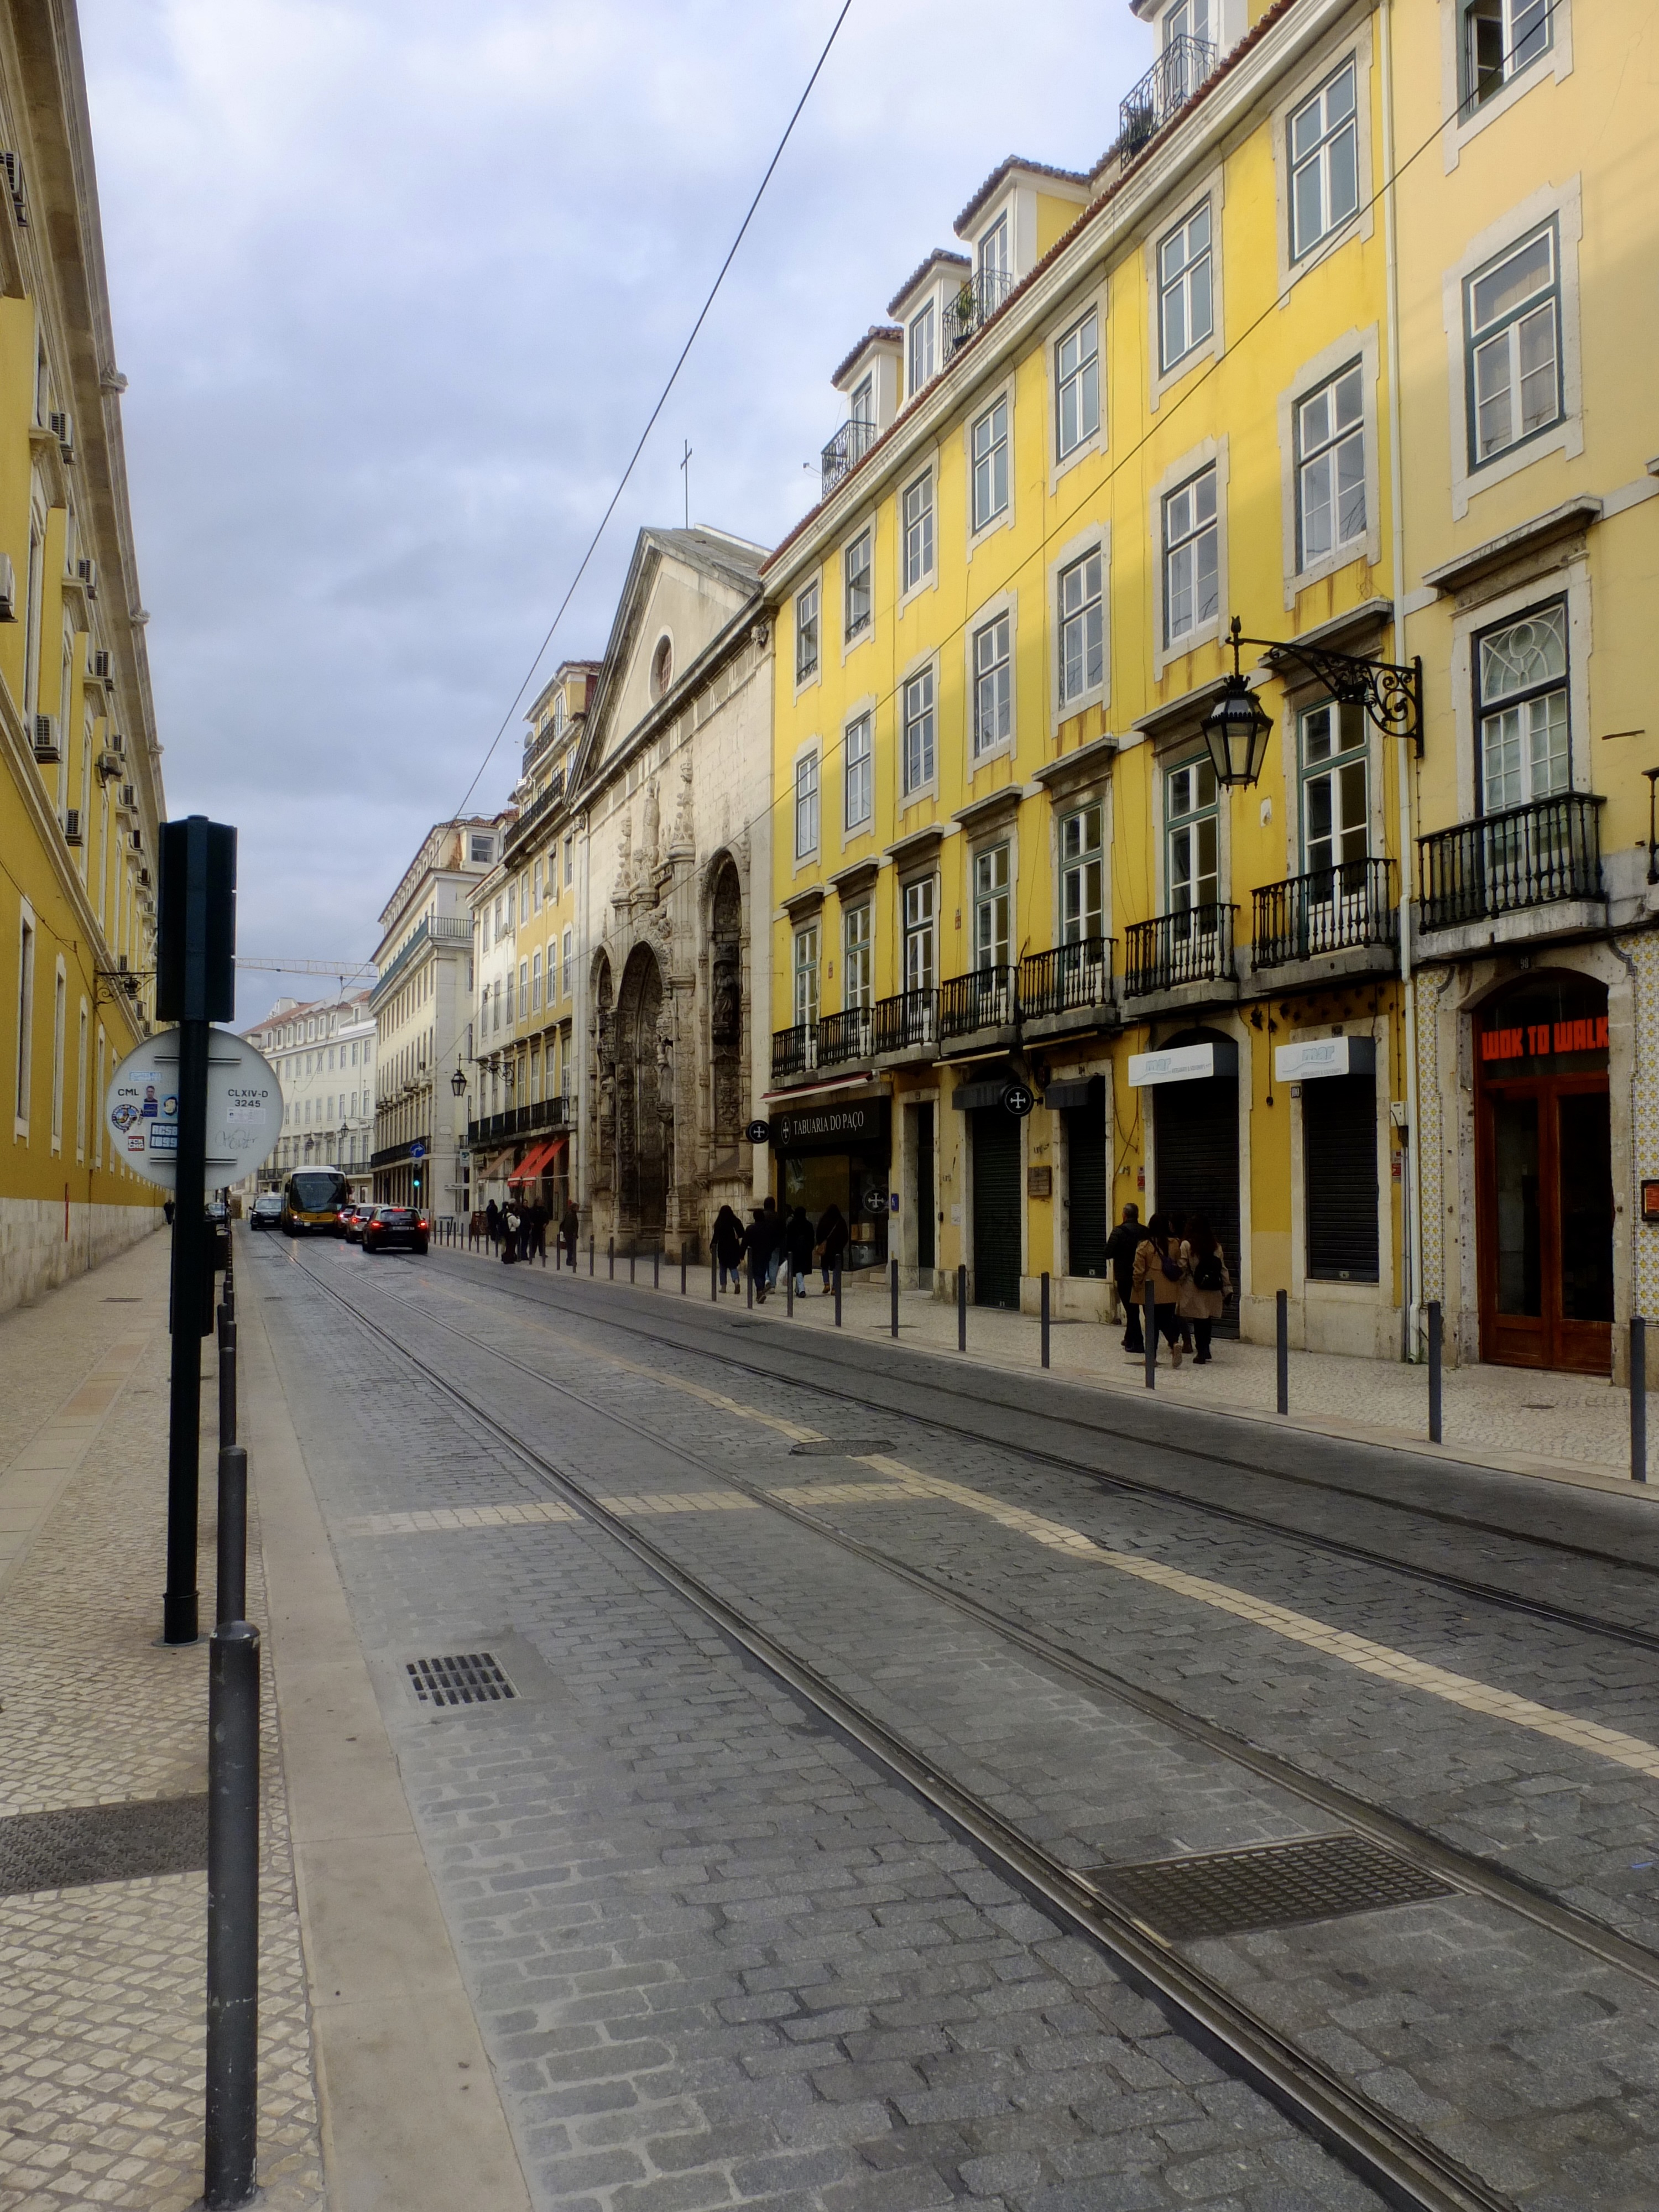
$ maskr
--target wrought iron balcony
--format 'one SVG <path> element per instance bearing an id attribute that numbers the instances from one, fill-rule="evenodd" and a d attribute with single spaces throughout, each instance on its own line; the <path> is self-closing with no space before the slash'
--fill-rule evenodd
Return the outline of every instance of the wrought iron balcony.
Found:
<path id="1" fill-rule="evenodd" d="M 1120 142 L 1121 166 L 1127 169 L 1152 139 L 1172 119 L 1212 73 L 1218 54 L 1215 44 L 1184 34 L 1170 40 L 1157 61 L 1120 103 Z"/>
<path id="2" fill-rule="evenodd" d="M 771 1069 L 774 1080 L 812 1071 L 817 1064 L 817 1023 L 799 1024 L 773 1033 Z"/>
<path id="3" fill-rule="evenodd" d="M 879 1054 L 934 1045 L 938 1034 L 937 993 L 930 987 L 913 989 L 878 1001 L 874 1008 L 874 1051 Z"/>
<path id="4" fill-rule="evenodd" d="M 549 1098 L 495 1113 L 469 1123 L 469 1142 L 474 1146 L 566 1128 L 570 1126 L 572 1103 L 568 1096 L 556 1095 Z"/>
<path id="5" fill-rule="evenodd" d="M 1017 1021 L 1018 1010 L 1016 969 L 1012 965 L 987 966 L 946 981 L 939 988 L 938 1024 L 941 1039 L 963 1036 L 988 1029 L 1006 1027 Z"/>
<path id="6" fill-rule="evenodd" d="M 878 434 L 874 421 L 856 415 L 842 426 L 821 451 L 821 495 L 826 497 L 871 448 Z"/>
<path id="7" fill-rule="evenodd" d="M 1595 900 L 1604 896 L 1600 851 L 1600 795 L 1564 793 L 1498 812 L 1419 839 L 1421 900 L 1420 927 L 1425 931 L 1443 929 L 1565 900 Z"/>
<path id="8" fill-rule="evenodd" d="M 1010 271 L 986 268 L 966 279 L 945 312 L 944 325 L 944 351 L 946 361 L 979 331 L 1002 307 L 1012 289 L 1013 279 Z"/>
<path id="9" fill-rule="evenodd" d="M 1367 860 L 1345 862 L 1254 890 L 1252 963 L 1258 970 L 1361 947 L 1395 945 L 1399 927 L 1392 860 Z"/>
<path id="10" fill-rule="evenodd" d="M 1234 980 L 1234 905 L 1206 902 L 1126 928 L 1124 994 L 1130 998 L 1172 990 L 1188 984 Z"/>
<path id="11" fill-rule="evenodd" d="M 821 1067 L 869 1058 L 872 1050 L 873 1007 L 858 1007 L 822 1018 L 817 1024 L 817 1061 Z"/>
<path id="12" fill-rule="evenodd" d="M 1037 1020 L 1069 1012 L 1107 1012 L 1114 1005 L 1113 981 L 1114 939 L 1096 935 L 1024 957 L 1019 964 L 1018 993 L 1021 1018 Z"/>

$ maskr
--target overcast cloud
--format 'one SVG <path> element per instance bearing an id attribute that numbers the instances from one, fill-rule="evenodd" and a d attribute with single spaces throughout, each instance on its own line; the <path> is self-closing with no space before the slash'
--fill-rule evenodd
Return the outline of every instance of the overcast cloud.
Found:
<path id="1" fill-rule="evenodd" d="M 520 684 L 834 19 L 839 0 L 514 4 L 512 0 L 80 0 L 136 525 L 169 805 L 240 826 L 240 946 L 249 952 L 364 959 L 374 950 L 377 915 L 426 827 L 457 805 Z M 816 478 L 804 469 L 842 415 L 829 373 L 1004 155 L 1085 167 L 1114 137 L 1118 100 L 1150 53 L 1125 0 L 1042 0 L 1019 9 L 933 0 L 857 0 L 708 325 L 544 665 L 600 651 L 636 528 L 681 518 L 680 441 L 690 440 L 693 518 L 771 544 L 811 504 Z M 513 782 L 522 731 L 515 717 L 474 802 L 498 806 Z M 279 990 L 309 997 L 328 985 L 245 976 L 240 1016 L 256 1019 Z"/>

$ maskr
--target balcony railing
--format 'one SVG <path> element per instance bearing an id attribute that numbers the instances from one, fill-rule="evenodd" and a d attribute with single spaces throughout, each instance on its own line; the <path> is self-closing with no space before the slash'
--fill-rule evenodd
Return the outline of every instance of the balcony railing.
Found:
<path id="1" fill-rule="evenodd" d="M 945 355 L 946 361 L 978 332 L 1004 305 L 1012 289 L 1013 280 L 1010 271 L 985 268 L 966 279 L 946 310 L 944 325 Z"/>
<path id="2" fill-rule="evenodd" d="M 822 1018 L 817 1024 L 817 1058 L 818 1066 L 839 1065 L 871 1056 L 873 1034 L 873 1007 L 860 1007 Z"/>
<path id="3" fill-rule="evenodd" d="M 813 1071 L 817 1065 L 817 1023 L 807 1023 L 778 1031 L 773 1034 L 771 1070 L 775 1080 Z"/>
<path id="4" fill-rule="evenodd" d="M 504 843 L 506 851 L 514 852 L 526 842 L 550 811 L 556 808 L 564 795 L 565 772 L 562 768 L 507 830 Z"/>
<path id="5" fill-rule="evenodd" d="M 874 1050 L 878 1054 L 934 1045 L 938 1033 L 938 1008 L 936 990 L 929 987 L 915 988 L 878 1001 L 874 1008 Z"/>
<path id="6" fill-rule="evenodd" d="M 1125 933 L 1125 997 L 1142 996 L 1200 982 L 1234 980 L 1234 905 L 1209 902 L 1128 927 Z"/>
<path id="7" fill-rule="evenodd" d="M 1022 1018 L 1042 1018 L 1073 1012 L 1107 1011 L 1113 1005 L 1113 966 L 1115 939 L 1091 936 L 1023 958 L 1019 965 L 1018 993 Z"/>
<path id="8" fill-rule="evenodd" d="M 536 1134 L 569 1127 L 571 1102 L 566 1095 L 556 1095 L 542 1101 L 501 1111 L 469 1123 L 469 1139 L 475 1147 L 522 1136 Z"/>
<path id="9" fill-rule="evenodd" d="M 823 447 L 821 457 L 821 495 L 826 497 L 871 448 L 878 435 L 876 422 L 866 417 L 854 416 Z"/>
<path id="10" fill-rule="evenodd" d="M 988 966 L 945 981 L 939 990 L 939 1030 L 943 1039 L 1010 1025 L 1018 1018 L 1017 969 L 1012 966 Z"/>
<path id="11" fill-rule="evenodd" d="M 1387 859 L 1345 862 L 1254 890 L 1252 964 L 1258 970 L 1361 947 L 1395 945 L 1398 936 L 1398 918 L 1394 888 L 1394 863 Z"/>
<path id="12" fill-rule="evenodd" d="M 1442 929 L 1570 899 L 1588 900 L 1603 897 L 1600 845 L 1600 795 L 1565 793 L 1506 810 L 1419 839 L 1422 929 Z"/>
<path id="13" fill-rule="evenodd" d="M 1218 51 L 1215 44 L 1184 34 L 1171 39 L 1157 61 L 1120 103 L 1120 142 L 1121 166 L 1127 169 L 1145 147 L 1182 107 L 1209 76 L 1216 64 Z"/>

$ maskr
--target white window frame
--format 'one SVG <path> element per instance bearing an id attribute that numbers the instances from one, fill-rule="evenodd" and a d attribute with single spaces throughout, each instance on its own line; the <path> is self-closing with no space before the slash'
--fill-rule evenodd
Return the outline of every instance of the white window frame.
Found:
<path id="1" fill-rule="evenodd" d="M 1560 256 L 1557 227 L 1553 218 L 1464 279 L 1464 370 L 1466 383 L 1466 431 L 1471 449 L 1466 459 L 1472 477 L 1558 427 L 1565 413 Z M 1479 381 L 1480 360 L 1501 344 L 1510 372 L 1510 400 L 1517 404 L 1522 380 L 1516 342 L 1522 325 L 1547 306 L 1553 314 L 1553 383 L 1555 410 L 1551 418 L 1530 432 L 1522 428 L 1486 456 L 1473 451 L 1480 430 Z M 1528 295 L 1522 307 L 1477 327 L 1474 321 L 1476 295 L 1482 283 L 1509 262 L 1542 245 L 1552 272 L 1549 282 Z"/>
<path id="2" fill-rule="evenodd" d="M 970 974 L 1005 969 L 1016 964 L 1017 945 L 1016 873 L 1014 845 L 1012 829 L 974 848 L 969 859 L 968 883 Z M 1004 958 L 981 961 L 980 952 L 981 909 L 1000 900 L 1006 906 L 1006 934 L 1003 943 Z M 981 863 L 993 860 L 999 854 L 1004 857 L 1004 875 L 1001 884 L 992 883 L 982 893 L 981 887 Z M 998 948 L 994 944 L 989 949 L 993 955 Z"/>
<path id="3" fill-rule="evenodd" d="M 1381 340 L 1377 325 L 1350 330 L 1298 367 L 1292 380 L 1278 398 L 1278 425 L 1281 472 L 1282 555 L 1285 608 L 1293 611 L 1298 592 L 1361 557 L 1375 566 L 1382 560 L 1379 419 L 1381 379 Z M 1362 428 L 1364 458 L 1365 531 L 1363 537 L 1341 543 L 1304 568 L 1297 566 L 1300 549 L 1297 507 L 1297 410 L 1302 403 L 1356 358 L 1362 372 Z"/>
<path id="4" fill-rule="evenodd" d="M 873 708 L 868 707 L 849 719 L 843 727 L 842 761 L 843 840 L 868 833 L 872 830 L 874 805 Z M 855 754 L 854 744 L 861 736 L 862 751 Z M 854 788 L 855 775 L 858 779 L 858 789 Z"/>
<path id="5" fill-rule="evenodd" d="M 866 896 L 842 908 L 842 1009 L 847 1012 L 866 1012 L 874 1006 L 875 995 L 874 927 L 873 901 Z"/>
<path id="6" fill-rule="evenodd" d="M 810 920 L 795 926 L 792 933 L 792 994 L 793 1027 L 813 1027 L 820 1018 L 821 994 L 821 936 L 820 916 L 815 915 Z"/>
<path id="7" fill-rule="evenodd" d="M 1103 792 L 1085 790 L 1054 807 L 1055 946 L 1085 942 L 1091 937 L 1103 939 L 1109 934 L 1109 880 L 1107 865 L 1109 833 L 1105 795 Z M 1099 871 L 1098 928 L 1067 938 L 1071 920 L 1067 914 L 1067 879 L 1073 872 L 1085 872 L 1091 864 Z M 1091 811 L 1099 816 L 1098 844 L 1081 849 L 1076 858 L 1068 860 L 1065 848 L 1066 827 L 1072 823 L 1085 819 Z"/>
<path id="8" fill-rule="evenodd" d="M 1328 38 L 1272 114 L 1280 301 L 1294 286 L 1346 245 L 1372 237 L 1376 223 L 1371 131 L 1372 37 L 1369 18 L 1348 33 Z M 1358 198 L 1357 212 L 1328 231 L 1298 256 L 1291 258 L 1290 119 L 1352 59 L 1355 70 Z"/>
<path id="9" fill-rule="evenodd" d="M 905 878 L 900 888 L 899 908 L 901 921 L 901 988 L 904 993 L 935 988 L 939 979 L 939 880 L 936 872 Z M 928 947 L 926 978 L 918 977 L 911 947 L 923 942 Z"/>
<path id="10" fill-rule="evenodd" d="M 820 749 L 816 740 L 799 752 L 794 763 L 793 781 L 794 860 L 798 867 L 816 860 L 820 849 L 821 829 Z M 804 832 L 809 832 L 808 842 L 803 842 Z"/>
<path id="11" fill-rule="evenodd" d="M 930 298 L 908 319 L 906 335 L 906 399 L 914 399 L 938 374 L 939 358 L 939 320 L 936 301 Z M 925 356 L 925 367 L 918 361 L 919 353 Z"/>
<path id="12" fill-rule="evenodd" d="M 1470 638 L 1471 708 L 1477 802 L 1481 817 L 1574 791 L 1579 782 L 1577 755 L 1583 749 L 1582 730 L 1576 732 L 1573 712 L 1574 676 L 1571 608 L 1565 593 L 1543 589 L 1521 611 L 1484 620 L 1473 628 Z M 1519 702 L 1485 699 L 1480 672 L 1480 647 L 1486 639 L 1534 616 L 1559 612 L 1567 665 L 1558 685 L 1566 702 L 1566 779 L 1558 793 L 1533 791 L 1529 761 L 1523 767 L 1523 778 L 1528 787 L 1522 797 L 1493 806 L 1486 787 L 1484 724 L 1487 718 Z"/>
<path id="13" fill-rule="evenodd" d="M 1541 187 L 1472 240 L 1461 258 L 1443 274 L 1443 325 L 1446 337 L 1450 416 L 1451 511 L 1455 520 L 1467 516 L 1474 500 L 1552 453 L 1575 459 L 1583 449 L 1583 400 L 1578 253 L 1583 234 L 1581 178 L 1576 173 L 1559 185 Z M 1559 325 L 1558 332 L 1563 416 L 1557 424 L 1471 470 L 1465 343 L 1465 286 L 1468 281 L 1552 218 L 1555 220 L 1559 260 Z"/>
<path id="14" fill-rule="evenodd" d="M 1172 840 L 1177 830 L 1212 819 L 1216 825 L 1216 866 L 1214 902 L 1218 906 L 1229 902 L 1227 832 L 1231 810 L 1223 804 L 1219 787 L 1212 802 L 1172 817 L 1169 802 L 1173 776 L 1188 769 L 1201 769 L 1210 763 L 1201 743 L 1194 747 L 1190 738 L 1159 759 L 1157 785 L 1160 820 L 1158 846 L 1161 884 L 1158 912 L 1161 917 L 1212 902 L 1194 900 L 1188 909 L 1176 909 L 1173 904 L 1174 884 Z"/>
<path id="15" fill-rule="evenodd" d="M 1160 677 L 1165 665 L 1223 633 L 1228 595 L 1225 554 L 1225 480 L 1219 453 L 1199 449 L 1185 468 L 1172 469 L 1155 490 L 1151 520 L 1154 555 L 1155 673 Z M 1212 524 L 1216 539 L 1216 604 L 1214 612 L 1170 638 L 1168 623 L 1168 581 L 1171 550 L 1168 538 L 1167 502 L 1209 472 L 1214 474 L 1216 512 Z M 1195 542 L 1200 532 L 1192 531 L 1181 537 L 1181 545 Z"/>
<path id="16" fill-rule="evenodd" d="M 970 781 L 988 763 L 1006 758 L 1018 750 L 1020 731 L 1020 696 L 1018 677 L 1020 640 L 1018 592 L 1002 591 L 973 611 L 963 629 L 963 649 L 964 714 L 963 757 Z M 1008 690 L 1008 732 L 981 747 L 977 735 L 978 684 L 977 642 L 983 633 L 1005 619 L 1008 626 L 1007 686 Z"/>
<path id="17" fill-rule="evenodd" d="M 897 496 L 897 518 L 900 542 L 900 610 L 922 590 L 939 586 L 938 503 L 937 471 L 932 461 L 901 488 Z M 915 495 L 925 491 L 925 503 L 913 523 L 908 505 Z M 912 533 L 919 530 L 925 539 L 926 561 L 920 561 L 920 550 L 912 546 Z M 913 567 L 913 553 L 921 564 Z"/>
<path id="18" fill-rule="evenodd" d="M 1012 748 L 1017 722 L 1014 676 L 1015 635 L 1012 614 L 1006 609 L 974 623 L 970 629 L 969 753 L 974 771 L 995 754 Z M 1000 731 L 994 726 L 999 720 L 1006 725 Z M 990 734 L 984 734 L 985 723 L 991 725 Z"/>
<path id="19" fill-rule="evenodd" d="M 867 520 L 842 543 L 840 557 L 842 659 L 867 642 L 874 636 L 874 522 Z M 851 556 L 862 545 L 866 549 L 866 559 L 863 572 L 868 611 L 856 629 L 849 627 L 852 597 Z"/>
<path id="20" fill-rule="evenodd" d="M 1056 468 L 1074 462 L 1080 453 L 1097 446 L 1105 411 L 1103 378 L 1103 313 L 1098 301 L 1090 301 L 1050 343 L 1052 403 L 1054 410 L 1054 449 Z M 1093 420 L 1086 428 L 1080 428 L 1067 444 L 1065 428 L 1065 395 L 1073 386 L 1079 393 L 1079 419 L 1087 411 L 1082 402 L 1091 382 L 1092 370 Z M 1064 349 L 1092 323 L 1093 328 L 1092 352 L 1079 352 L 1076 366 L 1067 374 L 1064 373 Z"/>
<path id="21" fill-rule="evenodd" d="M 1358 109 L 1363 89 L 1356 58 L 1349 55 L 1337 64 L 1322 82 L 1293 107 L 1287 119 L 1286 172 L 1292 261 L 1299 263 L 1316 253 L 1355 219 L 1364 195 L 1365 179 L 1361 172 Z M 1334 151 L 1346 140 L 1352 149 L 1353 204 L 1339 213 L 1333 207 Z M 1318 228 L 1304 238 L 1298 228 L 1299 184 L 1311 173 L 1318 178 L 1321 212 Z M 1296 143 L 1299 124 L 1319 107 L 1321 128 L 1310 151 L 1298 155 Z M 1326 102 L 1346 87 L 1349 105 L 1333 124 L 1323 112 Z"/>
<path id="22" fill-rule="evenodd" d="M 1480 106 L 1463 107 L 1463 20 L 1466 10 L 1462 0 L 1439 0 L 1442 40 L 1443 113 L 1446 123 L 1441 139 L 1444 173 L 1449 173 L 1457 167 L 1463 147 L 1540 86 L 1563 82 L 1573 70 L 1572 0 L 1553 0 L 1550 17 L 1551 45 L 1510 77 L 1501 90 Z"/>
<path id="23" fill-rule="evenodd" d="M 1049 567 L 1049 589 L 1054 646 L 1053 685 L 1054 705 L 1050 726 L 1074 718 L 1091 704 L 1104 702 L 1109 692 L 1110 624 L 1109 618 L 1110 572 L 1107 530 L 1103 525 L 1068 544 Z M 1066 691 L 1065 677 L 1065 634 L 1066 619 L 1061 604 L 1063 580 L 1091 557 L 1100 563 L 1101 678 L 1097 684 L 1084 684 L 1076 692 Z"/>
<path id="24" fill-rule="evenodd" d="M 77 1164 L 85 1163 L 88 1130 L 88 1107 L 87 1087 L 88 1070 L 89 1010 L 85 996 L 81 996 L 78 1006 L 76 1109 L 76 1158 Z"/>
<path id="25" fill-rule="evenodd" d="M 939 674 L 937 656 L 926 655 L 902 673 L 897 690 L 899 731 L 896 750 L 900 811 L 937 792 L 939 782 Z M 911 731 L 925 720 L 931 724 L 927 773 L 910 778 Z M 913 696 L 913 690 L 923 696 Z"/>
<path id="26" fill-rule="evenodd" d="M 967 499 L 966 523 L 969 551 L 997 529 L 1012 526 L 1014 514 L 1012 450 L 1014 413 L 1012 384 L 985 396 L 984 402 L 963 426 Z M 1003 470 L 1003 497 L 1001 505 L 988 513 L 984 520 L 979 520 L 975 490 L 976 435 L 981 426 L 990 423 L 1000 408 L 1003 412 L 1003 434 L 1000 445 Z M 988 448 L 987 459 L 999 449 L 993 447 Z M 995 467 L 992 462 L 992 479 L 994 486 Z"/>
<path id="27" fill-rule="evenodd" d="M 104 1025 L 99 1021 L 95 1028 L 94 1086 L 92 1118 L 94 1170 L 101 1170 L 104 1164 L 104 1101 L 106 1082 L 107 1056 L 107 1039 Z"/>
<path id="28" fill-rule="evenodd" d="M 39 951 L 39 927 L 32 904 L 26 899 L 20 901 L 19 953 L 14 1024 L 14 1136 L 27 1142 L 30 1133 L 33 1064 L 34 984 Z"/>
<path id="29" fill-rule="evenodd" d="M 63 1151 L 67 1012 L 67 972 L 65 961 L 60 953 L 54 964 L 52 1088 L 51 1109 L 51 1153 L 60 1157 Z"/>
<path id="30" fill-rule="evenodd" d="M 1453 615 L 1451 647 L 1447 672 L 1457 738 L 1457 786 L 1459 819 L 1467 822 L 1476 819 L 1479 781 L 1475 765 L 1482 738 L 1475 717 L 1475 640 L 1565 595 L 1567 605 L 1571 790 L 1589 791 L 1595 763 L 1587 733 L 1590 732 L 1589 669 L 1594 641 L 1589 556 L 1581 548 L 1564 564 L 1542 554 L 1529 576 L 1497 594 L 1460 605 Z"/>
<path id="31" fill-rule="evenodd" d="M 822 681 L 823 659 L 822 572 L 803 581 L 794 593 L 793 604 L 793 627 L 796 696 Z M 816 631 L 812 666 L 803 673 L 800 663 L 804 605 L 810 596 L 811 601 L 811 617 Z"/>

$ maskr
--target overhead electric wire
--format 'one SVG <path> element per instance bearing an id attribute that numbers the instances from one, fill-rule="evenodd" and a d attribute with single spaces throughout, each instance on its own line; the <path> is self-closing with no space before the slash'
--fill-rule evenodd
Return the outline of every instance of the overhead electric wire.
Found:
<path id="1" fill-rule="evenodd" d="M 707 318 L 854 2 L 845 0 L 687 337 L 536 653 L 453 818 L 461 817 L 534 676 L 568 607 Z"/>

